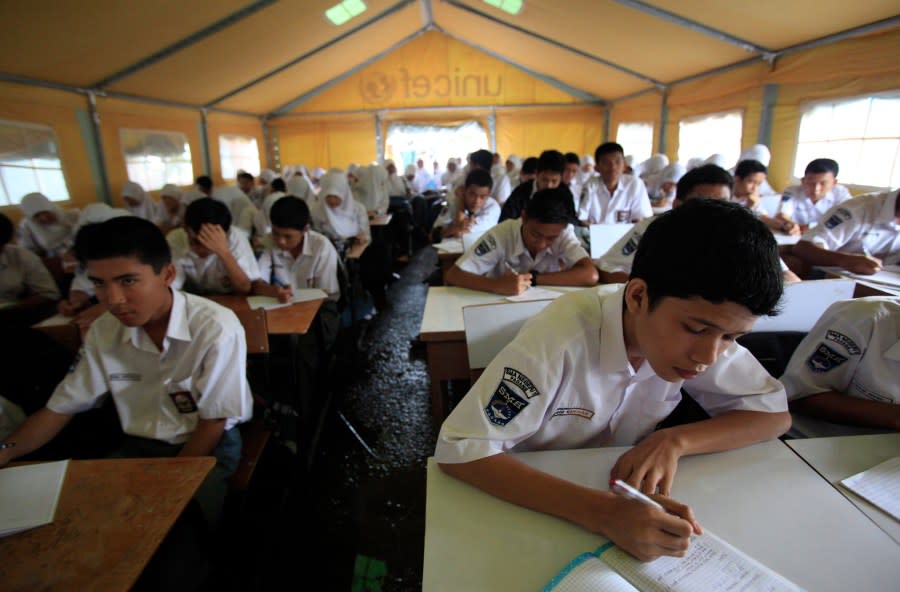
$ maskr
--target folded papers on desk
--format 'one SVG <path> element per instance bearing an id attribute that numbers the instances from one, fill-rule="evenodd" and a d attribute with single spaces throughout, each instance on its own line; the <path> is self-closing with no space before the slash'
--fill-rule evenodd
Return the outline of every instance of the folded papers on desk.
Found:
<path id="1" fill-rule="evenodd" d="M 900 520 L 900 455 L 881 463 L 867 470 L 843 479 L 840 484 L 892 516 L 895 520 Z"/>
<path id="2" fill-rule="evenodd" d="M 69 460 L 6 467 L 0 470 L 0 537 L 47 524 L 53 522 Z"/>
<path id="3" fill-rule="evenodd" d="M 252 309 L 261 309 L 270 310 L 288 306 L 294 303 L 303 302 L 327 298 L 327 293 L 321 289 L 309 288 L 307 289 L 299 289 L 293 290 L 293 298 L 291 302 L 284 303 L 280 302 L 277 298 L 268 296 L 251 296 L 247 297 L 248 306 Z"/>

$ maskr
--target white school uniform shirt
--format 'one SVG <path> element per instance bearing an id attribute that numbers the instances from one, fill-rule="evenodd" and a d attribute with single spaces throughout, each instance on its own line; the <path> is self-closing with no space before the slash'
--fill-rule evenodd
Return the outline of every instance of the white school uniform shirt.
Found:
<path id="1" fill-rule="evenodd" d="M 365 235 L 367 241 L 371 241 L 371 231 L 367 212 L 364 205 L 354 200 L 352 204 L 356 226 L 356 231 L 351 234 L 340 233 L 335 228 L 329 218 L 328 213 L 325 209 L 330 207 L 323 201 L 311 208 L 310 220 L 312 228 L 334 241 L 344 241 L 354 237 L 361 232 Z"/>
<path id="2" fill-rule="evenodd" d="M 899 190 L 875 194 L 862 195 L 836 205 L 823 216 L 822 222 L 802 235 L 801 240 L 807 241 L 827 250 L 845 253 L 868 253 L 883 260 L 884 264 L 900 264 L 900 224 L 897 223 L 895 211 Z"/>
<path id="3" fill-rule="evenodd" d="M 503 175 L 497 178 L 493 178 L 493 185 L 491 193 L 491 197 L 496 201 L 498 205 L 502 206 L 508 198 L 511 193 L 513 188 L 508 177 L 505 173 Z"/>
<path id="4" fill-rule="evenodd" d="M 340 291 L 337 274 L 337 265 L 338 257 L 336 249 L 327 237 L 313 230 L 307 230 L 299 256 L 295 259 L 290 252 L 273 247 L 266 249 L 259 258 L 259 268 L 263 280 L 274 285 L 291 286 L 295 289 L 318 288 L 326 292 L 330 301 L 339 301 Z"/>
<path id="5" fill-rule="evenodd" d="M 652 207 L 644 182 L 639 178 L 629 175 L 622 175 L 614 192 L 611 194 L 600 176 L 591 178 L 583 188 L 578 211 L 578 220 L 586 220 L 589 224 L 612 223 L 628 223 L 653 216 Z"/>
<path id="6" fill-rule="evenodd" d="M 50 257 L 56 257 L 61 256 L 70 249 L 74 241 L 75 229 L 80 213 L 76 210 L 64 210 L 56 208 L 58 222 L 45 226 L 33 220 L 27 216 L 20 221 L 17 231 L 17 244 L 39 255 Z"/>
<path id="7" fill-rule="evenodd" d="M 497 202 L 492 199 L 486 199 L 480 209 L 470 215 L 474 216 L 475 222 L 469 232 L 473 234 L 481 234 L 485 232 L 496 225 L 499 219 L 501 211 L 501 207 Z M 447 203 L 441 211 L 433 224 L 433 228 L 442 228 L 450 224 L 454 221 L 455 215 L 459 206 L 456 192 L 452 192 L 447 199 Z"/>
<path id="8" fill-rule="evenodd" d="M 495 226 L 487 232 L 454 263 L 461 269 L 468 272 L 493 278 L 498 278 L 508 273 L 511 268 L 518 273 L 539 272 L 555 272 L 571 268 L 578 261 L 589 256 L 574 233 L 570 224 L 552 244 L 532 257 L 522 239 L 522 219 L 507 220 Z"/>
<path id="9" fill-rule="evenodd" d="M 526 322 L 513 341 L 500 352 L 445 421 L 439 433 L 435 455 L 439 463 L 464 463 L 503 452 L 632 445 L 651 432 L 680 402 L 682 386 L 712 416 L 735 410 L 782 412 L 788 408 L 783 388 L 746 349 L 734 342 L 701 376 L 689 381 L 667 382 L 657 376 L 646 360 L 635 372 L 628 360 L 623 337 L 623 285 L 610 285 L 564 294 Z"/>
<path id="10" fill-rule="evenodd" d="M 893 297 L 867 297 L 836 302 L 827 309 L 794 352 L 780 380 L 784 384 L 788 399 L 792 400 L 827 391 L 836 391 L 851 397 L 885 403 L 900 404 L 900 300 Z M 855 433 L 855 429 L 838 429 L 832 424 L 795 414 L 794 429 L 800 434 L 808 436 L 833 435 Z"/>
<path id="11" fill-rule="evenodd" d="M 173 254 L 173 260 L 176 266 L 176 278 L 172 286 L 196 294 L 229 294 L 233 289 L 225 265 L 219 256 L 213 253 L 204 258 L 199 256 L 190 249 L 186 232 L 183 228 L 172 231 L 166 236 Z M 233 227 L 227 233 L 229 250 L 250 281 L 260 280 L 261 276 L 257 260 L 245 235 Z"/>
<path id="12" fill-rule="evenodd" d="M 0 248 L 0 302 L 14 302 L 23 297 L 34 295 L 39 295 L 55 300 L 60 298 L 60 294 L 57 284 L 39 257 L 27 249 L 15 244 L 7 244 Z"/>
<path id="13" fill-rule="evenodd" d="M 824 214 L 831 208 L 853 197 L 845 186 L 836 184 L 826 195 L 814 204 L 811 199 L 807 196 L 803 187 L 798 185 L 789 187 L 784 190 L 779 212 L 792 220 L 796 223 L 805 226 L 818 223 L 824 219 Z"/>
<path id="14" fill-rule="evenodd" d="M 48 408 L 58 413 L 73 414 L 96 407 L 106 393 L 110 393 L 116 406 L 123 430 L 126 434 L 177 444 L 186 442 L 196 428 L 200 419 L 226 419 L 226 430 L 248 420 L 252 414 L 252 398 L 246 378 L 246 339 L 242 325 L 232 311 L 204 298 L 172 290 L 173 302 L 162 350 L 158 350 L 142 327 L 127 327 L 108 312 L 94 321 L 67 375 L 57 387 L 47 403 Z"/>

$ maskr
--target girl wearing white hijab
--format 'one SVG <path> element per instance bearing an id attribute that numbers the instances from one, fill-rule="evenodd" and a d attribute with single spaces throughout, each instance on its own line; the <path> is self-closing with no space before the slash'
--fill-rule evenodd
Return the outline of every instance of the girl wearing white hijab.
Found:
<path id="1" fill-rule="evenodd" d="M 653 155 L 643 163 L 642 170 L 639 176 L 643 179 L 648 191 L 656 185 L 659 175 L 662 171 L 669 163 L 669 158 L 664 154 L 658 153 Z"/>
<path id="2" fill-rule="evenodd" d="M 292 195 L 304 201 L 310 206 L 315 199 L 315 194 L 310 183 L 302 172 L 296 172 L 286 181 L 287 195 Z"/>
<path id="3" fill-rule="evenodd" d="M 713 164 L 718 166 L 724 169 L 727 165 L 727 161 L 725 156 L 720 153 L 714 153 L 705 160 L 703 164 Z"/>
<path id="4" fill-rule="evenodd" d="M 651 203 L 655 211 L 662 211 L 671 209 L 676 192 L 678 182 L 687 171 L 685 166 L 676 162 L 668 165 L 661 171 L 654 186 L 650 194 Z"/>
<path id="5" fill-rule="evenodd" d="M 173 184 L 166 184 L 160 191 L 161 202 L 162 208 L 160 208 L 160 218 L 157 223 L 161 228 L 164 234 L 182 225 L 186 205 L 182 200 L 182 192 L 180 188 Z"/>
<path id="6" fill-rule="evenodd" d="M 140 184 L 132 181 L 126 181 L 123 186 L 120 194 L 123 199 L 125 207 L 132 215 L 149 221 L 157 224 L 164 215 L 161 211 L 163 209 L 161 205 L 153 200 L 149 193 L 146 192 Z"/>
<path id="7" fill-rule="evenodd" d="M 69 249 L 74 239 L 74 228 L 79 214 L 77 210 L 64 211 L 41 193 L 34 192 L 24 196 L 19 205 L 25 216 L 19 224 L 18 233 L 18 244 L 42 257 L 59 257 Z"/>
<path id="8" fill-rule="evenodd" d="M 379 165 L 368 165 L 357 170 L 356 197 L 364 206 L 369 215 L 381 215 L 387 212 L 389 205 L 389 182 L 387 170 Z"/>
<path id="9" fill-rule="evenodd" d="M 506 166 L 506 172 L 511 187 L 514 188 L 520 184 L 520 174 L 522 163 L 521 158 L 514 154 L 511 154 L 507 159 L 505 164 Z"/>
<path id="10" fill-rule="evenodd" d="M 354 200 L 345 174 L 341 171 L 331 171 L 324 174 L 320 180 L 320 199 L 310 208 L 311 222 L 313 229 L 326 236 L 334 242 L 343 242 L 354 238 L 360 242 L 366 243 L 370 241 L 371 237 L 367 213 L 364 206 Z"/>
<path id="11" fill-rule="evenodd" d="M 228 206 L 232 219 L 232 227 L 241 231 L 249 241 L 254 232 L 258 234 L 265 229 L 259 222 L 258 210 L 247 196 L 238 188 L 234 186 L 221 186 L 214 189 L 212 197 Z"/>
<path id="12" fill-rule="evenodd" d="M 745 160 L 755 160 L 768 167 L 770 162 L 771 156 L 769 148 L 763 144 L 755 144 L 742 152 L 738 159 L 738 163 Z M 757 191 L 758 195 L 761 197 L 768 195 L 777 195 L 778 193 L 771 187 L 767 179 L 762 182 Z M 729 171 L 733 174 L 737 165 Z"/>

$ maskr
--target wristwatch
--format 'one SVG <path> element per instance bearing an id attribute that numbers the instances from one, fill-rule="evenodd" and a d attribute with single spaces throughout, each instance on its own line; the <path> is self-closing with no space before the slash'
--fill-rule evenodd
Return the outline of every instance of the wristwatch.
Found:
<path id="1" fill-rule="evenodd" d="M 530 272 L 531 276 L 531 284 L 532 286 L 536 286 L 538 285 L 538 281 L 539 273 L 538 271 L 533 270 Z"/>

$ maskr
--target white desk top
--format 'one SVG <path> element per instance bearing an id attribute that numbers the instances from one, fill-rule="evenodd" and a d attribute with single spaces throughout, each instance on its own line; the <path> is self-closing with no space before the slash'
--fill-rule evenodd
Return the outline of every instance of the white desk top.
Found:
<path id="1" fill-rule="evenodd" d="M 685 458 L 681 461 L 673 492 L 675 498 L 692 506 L 700 524 L 809 591 L 896 590 L 900 577 L 900 547 L 780 441 L 774 440 L 743 449 Z M 579 553 L 594 550 L 606 540 L 570 523 L 499 500 L 443 473 L 430 457 L 428 467 L 423 591 L 460 591 L 537 590 Z M 519 455 L 522 460 L 547 472 L 604 490 L 614 461 L 626 448 L 538 452 Z"/>
<path id="2" fill-rule="evenodd" d="M 462 311 L 463 306 L 494 303 L 505 301 L 507 296 L 452 286 L 429 287 L 422 322 L 419 334 L 464 332 L 464 321 Z M 581 287 L 545 286 L 540 288 L 560 292 L 565 292 L 586 289 Z"/>
<path id="3" fill-rule="evenodd" d="M 793 236 L 778 232 L 773 232 L 773 236 L 774 236 L 778 245 L 793 245 L 799 242 L 801 236 L 799 235 Z"/>
<path id="4" fill-rule="evenodd" d="M 843 487 L 837 485 L 842 479 L 858 473 L 896 456 L 900 455 L 900 433 L 787 440 L 787 444 L 793 449 L 829 482 L 838 487 L 843 494 L 900 545 L 900 523 L 867 501 Z"/>

